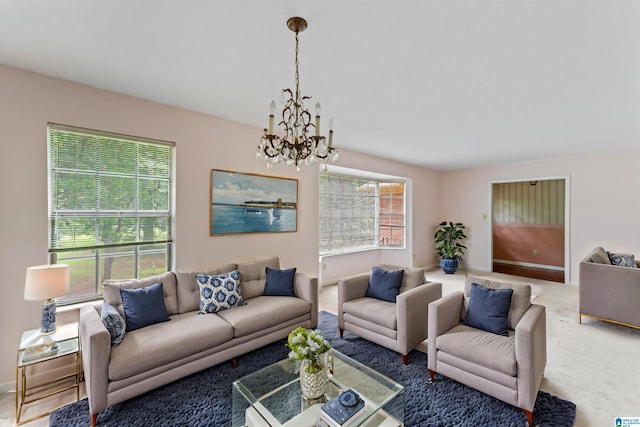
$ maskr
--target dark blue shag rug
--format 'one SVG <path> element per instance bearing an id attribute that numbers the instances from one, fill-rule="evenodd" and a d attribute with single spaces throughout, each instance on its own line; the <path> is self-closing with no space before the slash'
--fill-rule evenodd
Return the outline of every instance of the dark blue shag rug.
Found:
<path id="1" fill-rule="evenodd" d="M 321 311 L 319 318 L 319 328 L 335 349 L 386 375 L 405 386 L 405 426 L 459 426 L 526 426 L 526 417 L 521 410 L 440 375 L 434 384 L 429 384 L 425 354 L 417 351 L 409 353 L 409 366 L 403 366 L 399 354 L 346 332 L 343 339 L 338 337 L 337 316 Z M 289 351 L 282 340 L 238 358 L 238 366 L 234 370 L 229 363 L 223 363 L 99 412 L 98 427 L 142 426 L 230 426 L 232 385 L 233 381 L 286 357 Z M 533 415 L 534 423 L 539 426 L 573 426 L 576 412 L 575 404 L 541 391 L 538 395 Z M 50 427 L 78 427 L 91 425 L 87 399 L 83 399 L 54 411 L 50 416 Z"/>

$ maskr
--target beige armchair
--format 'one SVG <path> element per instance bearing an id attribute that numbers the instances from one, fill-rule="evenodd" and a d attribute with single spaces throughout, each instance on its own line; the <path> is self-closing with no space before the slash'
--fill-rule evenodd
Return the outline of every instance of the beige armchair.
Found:
<path id="1" fill-rule="evenodd" d="M 407 354 L 428 337 L 428 304 L 440 298 L 442 294 L 442 283 L 425 282 L 424 270 L 416 268 L 412 269 L 395 266 L 383 265 L 381 267 L 387 270 L 404 270 L 403 281 L 395 303 L 365 296 L 368 288 L 370 274 L 366 273 L 342 279 L 338 283 L 338 321 L 341 338 L 345 330 L 397 352 L 401 354 L 403 363 L 407 365 Z"/>
<path id="2" fill-rule="evenodd" d="M 579 320 L 582 324 L 582 317 L 586 316 L 635 328 L 640 328 L 640 311 L 637 306 L 640 299 L 640 261 L 636 260 L 636 268 L 624 267 L 610 264 L 606 252 L 602 247 L 596 248 L 579 263 Z"/>
<path id="3" fill-rule="evenodd" d="M 471 276 L 466 276 L 464 293 L 459 291 L 453 292 L 430 304 L 429 313 L 428 367 L 431 381 L 435 380 L 436 372 L 519 408 L 526 414 L 529 425 L 533 425 L 533 415 L 534 407 L 546 364 L 546 314 L 544 305 L 531 304 L 531 287 L 526 284 L 496 282 Z M 472 282 L 487 288 L 497 289 L 512 288 L 513 292 L 508 317 L 508 336 L 502 336 L 463 324 L 466 312 Z"/>

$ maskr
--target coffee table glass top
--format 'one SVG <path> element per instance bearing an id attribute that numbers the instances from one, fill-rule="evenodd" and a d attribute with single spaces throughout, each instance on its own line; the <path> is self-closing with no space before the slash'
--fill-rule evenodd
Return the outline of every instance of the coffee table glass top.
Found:
<path id="1" fill-rule="evenodd" d="M 233 382 L 233 403 L 232 426 L 245 426 L 245 411 L 251 406 L 270 426 L 298 426 L 309 425 L 315 426 L 320 414 L 320 407 L 326 400 L 337 396 L 340 392 L 350 388 L 356 391 L 365 401 L 366 408 L 364 414 L 360 415 L 354 425 L 372 424 L 371 420 L 391 418 L 396 425 L 402 424 L 404 417 L 404 387 L 385 376 L 333 349 L 326 354 L 327 360 L 333 359 L 333 374 L 329 373 L 329 383 L 325 397 L 317 400 L 308 400 L 303 398 L 300 391 L 299 376 L 295 371 L 295 364 L 287 358 Z"/>

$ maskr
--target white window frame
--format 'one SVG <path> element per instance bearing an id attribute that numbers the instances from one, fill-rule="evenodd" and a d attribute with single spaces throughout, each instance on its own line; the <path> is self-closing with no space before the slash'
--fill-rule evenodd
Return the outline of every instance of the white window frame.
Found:
<path id="1" fill-rule="evenodd" d="M 140 255 L 166 254 L 167 271 L 172 269 L 174 257 L 174 245 L 175 181 L 175 143 L 170 142 L 100 131 L 53 123 L 48 123 L 47 134 L 48 164 L 48 202 L 49 225 L 48 235 L 50 264 L 83 259 L 95 259 L 95 280 L 94 293 L 80 296 L 67 296 L 56 299 L 57 305 L 63 305 L 86 301 L 94 300 L 102 296 L 102 284 L 100 268 L 100 262 L 108 257 L 113 258 L 128 256 L 134 258 L 134 276 L 138 279 L 140 271 Z M 140 200 L 138 184 L 146 178 L 139 173 L 140 163 L 136 162 L 135 175 L 128 174 L 128 178 L 135 178 L 135 205 L 133 209 L 122 210 L 112 209 L 100 209 L 99 189 L 96 189 L 96 209 L 57 209 L 54 174 L 63 172 L 88 175 L 96 174 L 96 187 L 101 176 L 107 176 L 100 168 L 100 164 L 90 173 L 83 169 L 65 168 L 60 164 L 55 163 L 52 134 L 59 131 L 103 138 L 117 139 L 121 142 L 134 144 L 138 147 L 145 145 L 152 145 L 169 147 L 168 165 L 169 169 L 168 176 L 161 179 L 168 185 L 168 209 L 144 209 L 138 204 Z M 93 245 L 85 242 L 64 247 L 60 247 L 56 234 L 57 221 L 73 218 L 99 219 L 125 216 L 130 219 L 135 218 L 135 227 L 138 232 L 132 241 L 107 244 L 96 241 Z M 167 218 L 167 233 L 166 238 L 147 240 L 140 240 L 141 219 L 154 217 Z M 162 248 L 154 249 L 140 248 L 146 246 L 156 246 Z M 87 255 L 77 255 L 82 251 L 87 251 Z M 158 180 L 157 176 L 153 176 L 149 179 Z M 115 279 L 127 279 L 132 277 L 112 278 Z M 108 173 L 112 176 L 119 176 L 115 173 Z M 96 236 L 101 235 L 96 229 Z"/>
<path id="2" fill-rule="evenodd" d="M 330 165 L 328 169 L 320 174 L 319 187 L 319 213 L 320 233 L 319 252 L 320 256 L 325 256 L 376 249 L 406 249 L 407 241 L 406 231 L 407 227 L 407 216 L 406 212 L 407 200 L 407 190 L 408 180 L 405 178 L 387 175 L 341 167 Z M 323 247 L 322 242 L 323 204 L 322 176 L 332 176 L 367 181 L 375 186 L 375 211 L 371 217 L 373 221 L 372 239 L 372 243 L 368 245 L 344 245 L 330 249 Z M 379 189 L 380 185 L 387 183 L 403 183 L 403 224 L 401 227 L 403 232 L 401 245 L 385 245 L 380 242 L 380 237 L 379 233 L 380 229 L 380 193 Z"/>

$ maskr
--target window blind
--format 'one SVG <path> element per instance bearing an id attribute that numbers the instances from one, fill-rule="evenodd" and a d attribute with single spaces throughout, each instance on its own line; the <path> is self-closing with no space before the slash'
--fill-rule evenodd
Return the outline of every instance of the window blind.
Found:
<path id="1" fill-rule="evenodd" d="M 360 250 L 379 247 L 404 246 L 404 183 L 400 182 L 389 183 L 370 179 L 325 173 L 320 175 L 320 254 L 327 254 Z"/>
<path id="2" fill-rule="evenodd" d="M 170 265 L 172 234 L 173 180 L 174 145 L 171 143 L 78 128 L 50 123 L 48 127 L 49 169 L 49 250 L 52 262 L 63 262 L 71 264 L 72 292 L 70 298 L 101 293 L 100 285 L 105 279 L 138 277 L 142 273 L 153 273 L 168 269 Z M 83 282 L 83 289 L 74 289 L 74 283 Z M 154 260 L 150 269 L 145 266 L 145 260 Z M 86 286 L 89 279 L 93 280 L 92 286 Z"/>

